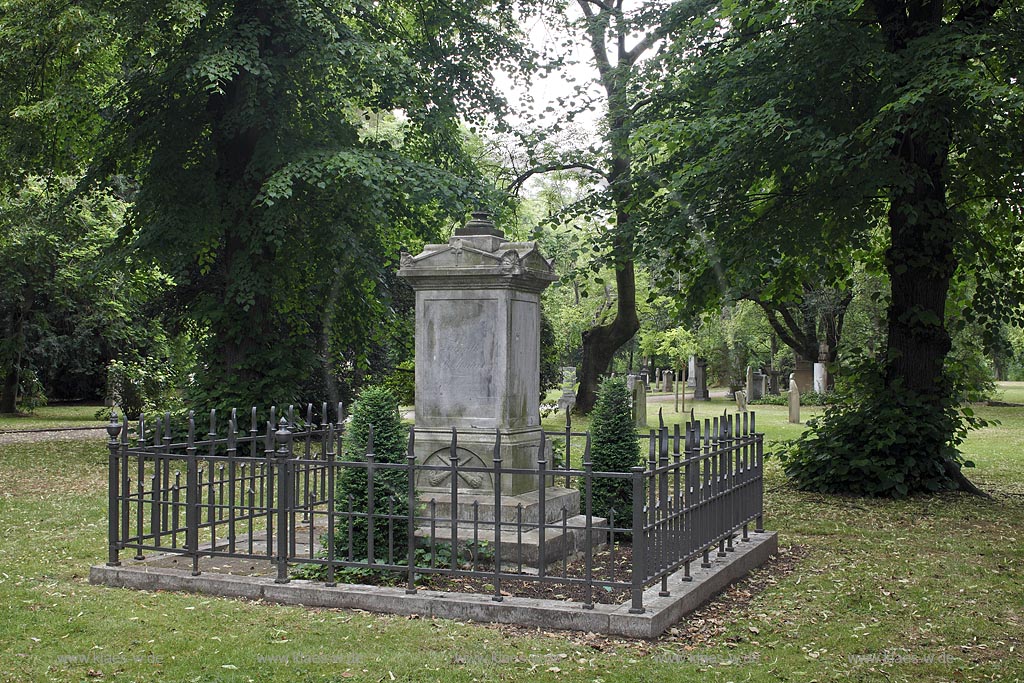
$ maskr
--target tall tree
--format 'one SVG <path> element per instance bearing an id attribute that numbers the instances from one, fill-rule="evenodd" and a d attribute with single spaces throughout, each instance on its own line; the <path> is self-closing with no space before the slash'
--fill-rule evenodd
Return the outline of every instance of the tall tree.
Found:
<path id="1" fill-rule="evenodd" d="M 675 191 L 690 200 L 690 210 L 704 231 L 703 240 L 719 253 L 734 252 L 784 277 L 805 267 L 854 259 L 869 243 L 873 224 L 885 226 L 884 265 L 891 287 L 887 318 L 887 352 L 856 402 L 835 409 L 802 443 L 788 470 L 806 488 L 890 495 L 941 488 L 973 488 L 960 472 L 961 421 L 944 363 L 950 348 L 949 324 L 964 313 L 946 310 L 951 280 L 978 263 L 978 254 L 998 253 L 1004 264 L 1020 260 L 1020 232 L 1012 227 L 1020 212 L 1024 96 L 1017 81 L 1024 56 L 1023 19 L 1017 6 L 997 0 L 928 1 L 856 0 L 822 3 L 799 0 L 723 2 L 715 21 L 694 27 L 704 39 L 677 47 L 660 104 L 673 114 L 653 123 L 646 132 L 657 147 L 652 163 L 671 172 Z M 998 290 L 1004 316 L 1020 315 L 1021 283 L 1005 282 Z M 728 220 L 736 214 L 756 219 L 737 222 L 742 227 L 765 225 L 765 230 L 737 234 Z"/>
<path id="2" fill-rule="evenodd" d="M 633 167 L 633 138 L 636 108 L 645 96 L 639 76 L 641 61 L 650 56 L 683 17 L 691 17 L 703 3 L 686 1 L 644 0 L 633 3 L 622 0 L 576 0 L 575 6 L 583 14 L 579 20 L 566 22 L 561 28 L 583 40 L 597 74 L 597 93 L 578 87 L 579 102 L 570 97 L 563 99 L 569 119 L 594 106 L 603 107 L 600 146 L 560 153 L 558 158 L 544 158 L 545 152 L 534 153 L 536 163 L 514 179 L 510 187 L 516 191 L 526 179 L 538 173 L 575 169 L 590 176 L 599 188 L 594 194 L 570 208 L 566 213 L 567 218 L 584 212 L 608 215 L 607 228 L 593 238 L 598 242 L 602 264 L 611 268 L 615 281 L 615 316 L 584 331 L 579 388 L 577 393 L 576 410 L 586 413 L 594 407 L 601 375 L 606 372 L 616 352 L 634 337 L 640 327 L 637 305 L 635 238 L 644 225 L 642 212 L 636 210 L 636 185 L 647 180 L 636 176 Z"/>
<path id="3" fill-rule="evenodd" d="M 104 313 L 124 304 L 123 291 L 104 292 L 90 285 L 112 278 L 113 267 L 103 275 L 89 265 L 95 246 L 106 242 L 106 232 L 119 221 L 118 201 L 105 192 L 74 199 L 67 184 L 77 178 L 91 157 L 109 100 L 108 92 L 120 73 L 121 42 L 112 28 L 112 18 L 100 0 L 70 3 L 52 0 L 0 0 L 0 271 L 0 412 L 14 412 L 23 371 L 30 369 L 55 381 L 75 378 L 70 397 L 81 397 L 97 391 L 118 325 Z M 63 389 L 49 384 L 47 391 Z"/>
<path id="4" fill-rule="evenodd" d="M 499 105 L 490 86 L 492 65 L 517 57 L 514 20 L 506 3 L 385 0 L 380 2 L 281 0 L 222 0 L 203 4 L 167 3 L 157 8 L 124 6 L 123 30 L 140 49 L 132 53 L 124 107 L 117 113 L 97 175 L 117 169 L 138 179 L 139 189 L 125 243 L 169 269 L 176 281 L 180 314 L 203 330 L 195 397 L 215 406 L 297 399 L 305 378 L 330 361 L 327 346 L 359 348 L 387 311 L 387 271 L 397 259 L 400 246 L 414 244 L 453 216 L 461 216 L 473 197 L 472 169 L 462 152 L 456 116 L 477 121 Z M 382 136 L 376 123 L 396 111 L 399 121 Z"/>

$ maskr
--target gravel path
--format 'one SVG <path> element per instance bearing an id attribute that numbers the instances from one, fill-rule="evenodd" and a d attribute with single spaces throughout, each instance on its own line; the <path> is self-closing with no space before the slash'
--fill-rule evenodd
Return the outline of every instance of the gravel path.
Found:
<path id="1" fill-rule="evenodd" d="M 27 443 L 58 440 L 105 440 L 107 437 L 105 427 L 98 428 L 55 430 L 0 432 L 0 445 L 14 443 Z"/>

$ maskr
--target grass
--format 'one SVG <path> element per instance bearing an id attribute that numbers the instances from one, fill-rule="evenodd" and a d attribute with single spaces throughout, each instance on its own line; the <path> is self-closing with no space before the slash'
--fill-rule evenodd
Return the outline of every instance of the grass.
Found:
<path id="1" fill-rule="evenodd" d="M 61 404 L 37 408 L 31 415 L 20 415 L 4 414 L 0 415 L 0 431 L 15 430 L 26 430 L 68 427 L 102 427 L 106 421 L 96 418 L 96 412 L 101 408 L 101 404 L 83 405 L 76 404 L 72 405 Z"/>
<path id="2" fill-rule="evenodd" d="M 766 471 L 766 526 L 779 531 L 782 545 L 801 547 L 794 572 L 775 575 L 763 569 L 753 583 L 765 587 L 746 598 L 744 584 L 729 592 L 732 609 L 713 608 L 700 614 L 692 627 L 653 643 L 589 641 L 583 636 L 334 610 L 311 610 L 192 595 L 118 590 L 88 585 L 88 566 L 105 561 L 105 450 L 102 443 L 51 441 L 0 446 L 0 679 L 10 681 L 392 681 L 488 681 L 534 679 L 541 681 L 935 681 L 1021 680 L 1024 675 L 1024 461 L 1024 408 L 980 408 L 978 412 L 1002 423 L 971 435 L 965 451 L 978 465 L 970 476 L 995 496 L 991 501 L 955 494 L 901 501 L 851 499 L 802 493 L 789 489 L 772 459 Z M 785 408 L 759 407 L 758 423 L 771 440 L 792 437 L 801 427 L 787 424 Z M 728 404 L 720 400 L 695 408 L 698 415 L 719 413 Z"/>
<path id="3" fill-rule="evenodd" d="M 995 397 L 998 400 L 1013 403 L 1019 403 L 1024 404 L 1024 382 L 997 382 L 997 391 Z"/>

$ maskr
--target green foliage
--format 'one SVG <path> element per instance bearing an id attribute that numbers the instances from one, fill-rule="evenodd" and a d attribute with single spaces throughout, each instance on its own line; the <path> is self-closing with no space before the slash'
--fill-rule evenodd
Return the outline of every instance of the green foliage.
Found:
<path id="1" fill-rule="evenodd" d="M 141 413 L 164 412 L 168 411 L 175 412 L 183 407 L 176 383 L 176 376 L 172 369 L 168 369 L 168 363 L 149 357 L 136 359 L 111 361 L 108 367 L 107 384 L 107 396 L 116 407 L 120 408 L 124 416 L 132 420 L 138 419 Z"/>
<path id="2" fill-rule="evenodd" d="M 394 395 L 385 387 L 371 386 L 363 389 L 352 408 L 352 416 L 343 439 L 343 456 L 345 461 L 356 462 L 365 461 L 371 427 L 373 432 L 373 451 L 376 463 L 404 463 L 407 451 L 408 429 L 402 425 Z M 374 532 L 375 562 L 386 556 L 389 541 L 387 515 L 390 509 L 398 517 L 393 523 L 396 556 L 400 556 L 407 533 L 408 495 L 408 476 L 405 471 L 392 469 L 376 469 L 373 475 L 374 497 Z M 365 513 L 368 508 L 368 479 L 367 468 L 347 467 L 341 472 L 336 491 L 336 510 L 341 515 L 347 515 L 350 503 L 354 512 Z M 368 523 L 365 517 L 354 517 L 353 522 L 353 543 L 351 551 L 353 558 L 368 558 Z M 347 532 L 337 534 L 335 546 L 338 557 L 349 557 Z M 339 524 L 347 529 L 347 519 L 343 516 Z"/>
<path id="3" fill-rule="evenodd" d="M 821 393 L 813 391 L 809 391 L 800 393 L 800 402 L 802 406 L 826 406 L 837 401 L 837 396 L 834 392 L 828 393 Z M 749 405 L 768 405 L 783 406 L 788 405 L 788 395 L 784 392 L 778 395 L 766 395 L 759 399 L 749 401 Z"/>
<path id="4" fill-rule="evenodd" d="M 927 401 L 909 392 L 890 391 L 882 381 L 877 367 L 864 366 L 859 369 L 858 382 L 850 382 L 834 403 L 829 404 L 822 416 L 808 421 L 808 430 L 779 454 L 785 473 L 798 488 L 823 493 L 848 493 L 865 496 L 900 498 L 915 494 L 957 489 L 960 485 L 950 477 L 946 467 L 972 467 L 973 463 L 962 458 L 959 449 L 969 430 L 984 427 L 990 423 L 975 416 L 971 408 L 960 408 L 950 400 L 938 414 Z M 937 441 L 944 445 L 936 451 L 932 445 Z"/>
<path id="5" fill-rule="evenodd" d="M 941 3 L 755 0 L 709 5 L 706 15 L 676 24 L 681 34 L 650 66 L 652 101 L 643 111 L 649 122 L 638 132 L 638 170 L 657 180 L 644 201 L 659 221 L 652 221 L 645 247 L 674 265 L 670 272 L 697 296 L 715 302 L 722 294 L 776 303 L 798 301 L 810 284 L 842 292 L 858 262 L 887 275 L 889 288 L 880 375 L 886 390 L 861 395 L 864 431 L 878 440 L 867 452 L 898 461 L 920 456 L 920 465 L 906 465 L 907 490 L 931 487 L 935 458 L 958 439 L 948 372 L 951 337 L 959 325 L 976 320 L 991 328 L 1022 317 L 1020 157 L 1024 152 L 1024 93 L 1016 82 L 1024 56 L 1020 37 L 1024 18 L 1013 3 L 978 3 L 968 0 Z M 909 450 L 887 436 L 902 405 L 909 411 L 904 428 L 917 446 Z M 854 403 L 826 420 L 845 438 L 856 432 Z M 974 279 L 986 283 L 968 296 L 950 296 Z M 847 451 L 836 451 L 834 468 L 848 468 Z"/>
<path id="6" fill-rule="evenodd" d="M 745 385 L 747 365 L 760 366 L 769 360 L 770 350 L 767 342 L 770 334 L 764 315 L 758 307 L 749 301 L 741 301 L 734 304 L 700 316 L 700 323 L 695 336 L 695 346 L 698 354 L 709 360 L 708 370 L 714 380 L 733 389 L 739 389 Z"/>
<path id="7" fill-rule="evenodd" d="M 32 369 L 28 369 L 20 373 L 20 385 L 18 390 L 17 403 L 18 412 L 33 414 L 36 409 L 44 406 L 48 403 L 44 388 L 36 372 Z"/>
<path id="8" fill-rule="evenodd" d="M 415 362 L 410 360 L 401 363 L 384 379 L 383 387 L 390 391 L 399 405 L 410 406 L 415 403 Z"/>
<path id="9" fill-rule="evenodd" d="M 542 308 L 541 315 L 540 340 L 540 381 L 539 385 L 542 404 L 545 393 L 550 389 L 559 386 L 562 376 L 554 328 L 549 318 Z"/>
<path id="10" fill-rule="evenodd" d="M 138 256 L 159 264 L 175 278 L 175 311 L 182 322 L 196 330 L 201 361 L 189 399 L 205 405 L 226 406 L 295 401 L 313 373 L 329 395 L 334 376 L 352 368 L 354 385 L 364 381 L 371 352 L 393 315 L 394 274 L 402 246 L 412 249 L 464 215 L 487 192 L 477 184 L 478 170 L 464 149 L 459 119 L 476 122 L 502 108 L 491 87 L 491 68 L 522 57 L 511 6 L 486 0 L 468 2 L 298 3 L 263 4 L 219 0 L 202 6 L 178 3 L 155 13 L 147 6 L 126 6 L 117 27 L 134 36 L 125 56 L 127 77 L 93 173 L 98 178 L 114 167 L 138 180 L 138 190 L 123 241 Z"/>
<path id="11" fill-rule="evenodd" d="M 0 195 L 0 323 L 5 331 L 0 343 L 0 375 L 17 374 L 28 368 L 35 371 L 47 394 L 55 398 L 95 398 L 103 394 L 108 360 L 124 355 L 158 352 L 169 343 L 157 302 L 168 281 L 159 270 L 141 267 L 130 259 L 107 259 L 125 214 L 126 203 L 109 190 L 74 192 L 76 177 L 26 176 L 15 192 Z"/>
<path id="12" fill-rule="evenodd" d="M 640 465 L 640 448 L 631 414 L 630 396 L 624 378 L 608 378 L 602 382 L 593 412 L 590 430 L 591 438 L 591 459 L 595 472 L 629 472 L 631 468 Z M 632 512 L 632 484 L 630 480 L 595 477 L 593 485 L 593 515 L 608 518 L 611 509 L 615 511 L 616 525 L 622 525 Z"/>

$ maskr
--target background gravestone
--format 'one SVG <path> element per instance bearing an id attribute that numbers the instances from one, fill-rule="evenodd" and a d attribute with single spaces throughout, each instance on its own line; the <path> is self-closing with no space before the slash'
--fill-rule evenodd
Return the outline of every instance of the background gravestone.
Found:
<path id="1" fill-rule="evenodd" d="M 709 401 L 710 397 L 707 386 L 707 379 L 706 375 L 707 367 L 707 363 L 706 359 L 698 358 L 695 363 L 694 380 L 695 378 L 694 401 Z"/>
<path id="2" fill-rule="evenodd" d="M 559 408 L 567 411 L 571 411 L 575 404 L 576 400 L 575 392 L 576 378 L 576 371 L 575 367 L 562 367 L 562 393 L 558 401 Z"/>

